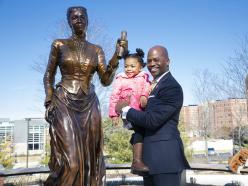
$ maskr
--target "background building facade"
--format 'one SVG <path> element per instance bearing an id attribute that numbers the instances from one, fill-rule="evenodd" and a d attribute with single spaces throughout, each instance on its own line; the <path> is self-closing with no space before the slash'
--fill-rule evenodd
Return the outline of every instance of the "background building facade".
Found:
<path id="1" fill-rule="evenodd" d="M 10 121 L 8 118 L 0 118 L 0 143 L 10 142 L 11 148 L 12 153 L 15 158 L 15 168 L 20 167 L 27 167 L 39 165 L 44 154 L 46 150 L 46 145 L 49 141 L 48 124 L 44 119 L 34 118 L 35 119 L 30 118 L 19 120 Z"/>
<path id="2" fill-rule="evenodd" d="M 0 142 L 7 142 L 7 141 L 11 142 L 13 141 L 14 131 L 14 122 L 9 120 L 8 118 L 0 118 Z"/>
<path id="3" fill-rule="evenodd" d="M 186 131 L 191 135 L 198 136 L 202 136 L 204 129 L 208 135 L 208 136 L 212 136 L 221 138 L 228 135 L 228 133 L 236 127 L 241 126 L 248 126 L 247 117 L 247 104 L 246 99 L 236 99 L 238 98 L 232 99 L 233 98 L 225 100 L 220 100 L 212 101 L 203 105 L 195 105 L 183 106 L 181 113 L 181 118 L 185 125 Z"/>

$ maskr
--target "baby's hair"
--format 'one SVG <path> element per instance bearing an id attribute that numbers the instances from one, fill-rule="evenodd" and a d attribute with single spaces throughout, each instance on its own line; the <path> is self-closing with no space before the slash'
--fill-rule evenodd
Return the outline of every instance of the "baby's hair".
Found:
<path id="1" fill-rule="evenodd" d="M 136 48 L 136 53 L 131 53 L 128 51 L 125 53 L 123 58 L 124 58 L 125 61 L 127 58 L 136 58 L 140 63 L 143 68 L 147 65 L 146 64 L 143 59 L 144 57 L 144 53 L 142 49 L 138 48 Z"/>

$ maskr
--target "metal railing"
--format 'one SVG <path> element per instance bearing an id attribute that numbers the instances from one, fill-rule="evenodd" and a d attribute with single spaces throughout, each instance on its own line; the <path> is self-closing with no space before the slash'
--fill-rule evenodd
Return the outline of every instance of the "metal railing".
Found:
<path id="1" fill-rule="evenodd" d="M 24 168 L 12 169 L 8 170 L 8 169 L 0 171 L 0 177 L 16 176 L 20 175 L 39 174 L 46 173 L 50 173 L 50 171 L 48 167 L 38 167 L 34 168 Z M 221 164 L 203 164 L 193 163 L 195 164 L 190 164 L 191 168 L 189 170 L 207 171 L 211 171 L 230 172 L 231 174 L 231 171 L 227 165 Z M 131 168 L 130 164 L 106 164 L 106 170 L 128 170 Z M 242 169 L 241 172 L 241 174 L 248 174 L 248 169 Z"/>
<path id="2" fill-rule="evenodd" d="M 50 172 L 48 167 L 38 167 L 36 168 L 26 168 L 7 170 L 0 171 L 0 178 L 26 175 L 28 176 L 36 174 L 49 174 Z M 131 176 L 131 177 L 123 173 L 118 176 L 114 178 L 107 178 L 106 181 L 107 186 L 128 185 L 142 185 L 143 183 L 142 177 L 138 177 L 138 176 L 135 177 Z M 231 172 L 229 168 L 225 165 L 219 164 L 191 164 L 191 169 L 188 170 L 201 171 L 224 172 Z M 130 168 L 130 164 L 107 164 L 106 166 L 106 170 L 129 170 Z M 186 185 L 186 173 L 185 170 L 182 176 L 182 184 L 180 185 Z M 248 170 L 243 169 L 241 172 L 243 174 L 248 174 Z M 42 185 L 42 181 L 40 180 L 35 184 L 38 185 Z"/>

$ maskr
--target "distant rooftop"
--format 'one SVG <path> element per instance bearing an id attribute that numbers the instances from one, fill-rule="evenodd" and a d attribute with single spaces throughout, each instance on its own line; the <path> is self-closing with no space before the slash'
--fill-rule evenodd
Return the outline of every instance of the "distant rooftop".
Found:
<path id="1" fill-rule="evenodd" d="M 3 122 L 9 122 L 11 120 L 8 118 L 0 118 L 0 123 Z"/>

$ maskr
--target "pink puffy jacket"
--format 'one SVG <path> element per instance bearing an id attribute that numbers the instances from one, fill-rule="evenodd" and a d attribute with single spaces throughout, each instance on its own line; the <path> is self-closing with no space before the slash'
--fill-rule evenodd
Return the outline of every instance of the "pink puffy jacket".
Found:
<path id="1" fill-rule="evenodd" d="M 131 107 L 137 109 L 137 110 L 141 110 L 140 103 L 140 97 L 143 96 L 149 97 L 148 96 L 150 89 L 150 85 L 149 76 L 146 72 L 142 71 L 140 73 L 135 76 L 131 78 L 130 78 L 123 72 L 117 75 L 115 80 L 114 82 L 113 91 L 110 97 L 109 110 L 109 117 L 118 117 L 119 115 L 115 112 L 115 108 L 116 104 L 119 100 L 125 100 L 129 101 Z"/>

